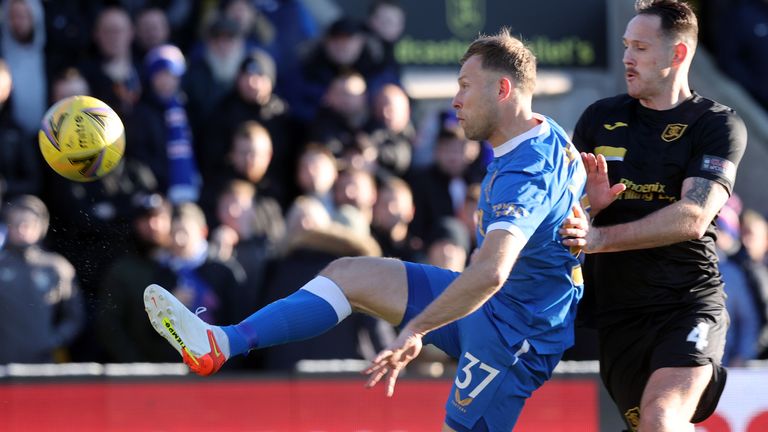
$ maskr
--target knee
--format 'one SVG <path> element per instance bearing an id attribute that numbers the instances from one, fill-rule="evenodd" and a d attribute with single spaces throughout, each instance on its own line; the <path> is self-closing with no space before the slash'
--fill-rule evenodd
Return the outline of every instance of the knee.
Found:
<path id="1" fill-rule="evenodd" d="M 641 406 L 639 432 L 682 431 L 688 430 L 687 427 L 691 425 L 689 421 L 690 417 L 684 417 L 679 409 L 659 399 L 654 399 L 649 401 Z"/>
<path id="2" fill-rule="evenodd" d="M 333 280 L 336 284 L 341 286 L 344 280 L 349 277 L 355 267 L 355 261 L 360 258 L 356 257 L 342 257 L 334 260 L 325 267 L 320 273 L 323 276 Z"/>

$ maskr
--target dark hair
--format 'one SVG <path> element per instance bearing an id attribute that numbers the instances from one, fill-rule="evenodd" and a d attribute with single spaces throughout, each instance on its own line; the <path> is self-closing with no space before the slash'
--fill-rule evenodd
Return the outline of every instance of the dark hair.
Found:
<path id="1" fill-rule="evenodd" d="M 661 29 L 662 33 L 665 37 L 673 39 L 680 38 L 690 43 L 696 45 L 698 38 L 698 22 L 695 14 L 689 5 L 685 2 L 673 0 L 637 0 L 635 4 L 635 8 L 637 15 L 643 15 L 658 16 L 661 21 Z"/>
<path id="2" fill-rule="evenodd" d="M 533 92 L 536 80 L 536 57 L 524 44 L 521 40 L 511 36 L 509 28 L 503 27 L 498 34 L 491 36 L 481 35 L 470 45 L 460 61 L 461 66 L 471 57 L 475 55 L 481 56 L 483 68 L 511 75 L 519 88 L 529 93 Z"/>

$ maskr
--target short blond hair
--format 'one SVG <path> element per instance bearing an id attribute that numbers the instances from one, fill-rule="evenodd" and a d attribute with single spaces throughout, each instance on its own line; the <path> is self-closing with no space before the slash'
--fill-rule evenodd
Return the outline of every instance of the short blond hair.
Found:
<path id="1" fill-rule="evenodd" d="M 495 71 L 512 76 L 517 86 L 526 93 L 532 94 L 536 84 L 536 57 L 525 45 L 522 41 L 512 36 L 509 29 L 504 26 L 498 34 L 490 36 L 486 35 L 481 35 L 470 45 L 460 61 L 461 66 L 472 56 L 477 55 L 482 58 L 481 64 L 484 69 Z"/>

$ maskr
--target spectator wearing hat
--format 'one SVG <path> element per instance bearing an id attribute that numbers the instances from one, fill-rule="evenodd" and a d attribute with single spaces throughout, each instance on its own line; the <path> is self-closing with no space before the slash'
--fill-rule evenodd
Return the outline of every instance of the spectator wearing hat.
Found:
<path id="1" fill-rule="evenodd" d="M 342 73 L 356 72 L 361 74 L 371 88 L 376 89 L 383 84 L 391 82 L 399 84 L 399 77 L 392 74 L 385 67 L 383 51 L 377 41 L 366 32 L 364 26 L 358 21 L 348 17 L 341 17 L 331 24 L 315 46 L 309 49 L 306 56 L 302 62 L 303 88 L 303 102 L 300 107 L 296 107 L 299 117 L 306 120 L 312 119 L 320 101 L 333 80 Z"/>
<path id="2" fill-rule="evenodd" d="M 204 136 L 198 147 L 199 159 L 203 177 L 207 181 L 226 169 L 227 161 L 225 157 L 226 149 L 240 125 L 247 121 L 256 121 L 267 129 L 273 145 L 273 155 L 266 176 L 271 186 L 270 192 L 284 208 L 293 194 L 291 187 L 295 173 L 295 161 L 298 145 L 303 139 L 301 126 L 292 115 L 287 103 L 273 92 L 276 74 L 275 64 L 272 58 L 266 51 L 255 49 L 241 63 L 235 86 L 217 106 L 210 121 L 206 123 Z"/>
<path id="3" fill-rule="evenodd" d="M 185 98 L 180 88 L 180 80 L 185 71 L 185 59 L 180 50 L 172 45 L 163 45 L 151 50 L 147 55 L 144 62 L 144 70 L 147 83 L 143 97 L 128 120 L 126 136 L 128 141 L 126 148 L 127 157 L 138 159 L 150 167 L 157 180 L 159 189 L 172 203 L 195 202 L 199 199 L 202 182 L 195 157 L 190 126 L 185 107 Z"/>
<path id="4" fill-rule="evenodd" d="M 209 25 L 206 32 L 204 41 L 198 46 L 192 48 L 188 70 L 184 77 L 182 85 L 184 90 L 188 97 L 190 119 L 194 125 L 207 124 L 218 103 L 233 89 L 243 60 L 247 54 L 246 42 L 238 23 L 220 14 Z"/>
<path id="5" fill-rule="evenodd" d="M 68 261 L 60 255 L 44 250 L 40 244 L 48 229 L 49 214 L 44 203 L 35 196 L 23 195 L 12 200 L 5 210 L 5 221 L 8 229 L 7 242 L 0 254 L 0 344 L 0 364 L 17 363 L 48 363 L 58 360 L 64 360 L 67 356 L 56 355 L 59 349 L 66 348 L 73 340 L 83 327 L 85 314 L 74 269 Z"/>
<path id="6" fill-rule="evenodd" d="M 106 271 L 100 287 L 98 298 L 97 331 L 96 337 L 105 350 L 106 360 L 110 362 L 173 362 L 178 355 L 161 340 L 151 337 L 153 330 L 148 321 L 142 303 L 136 301 L 142 294 L 145 287 L 154 282 L 162 268 L 160 263 L 168 258 L 171 236 L 171 204 L 162 194 L 140 192 L 131 198 L 133 213 L 131 224 L 131 237 L 134 247 L 130 251 L 115 259 Z"/>

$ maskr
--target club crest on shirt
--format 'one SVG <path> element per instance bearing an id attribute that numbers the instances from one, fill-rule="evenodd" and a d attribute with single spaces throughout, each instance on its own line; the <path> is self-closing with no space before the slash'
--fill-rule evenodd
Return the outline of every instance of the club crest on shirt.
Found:
<path id="1" fill-rule="evenodd" d="M 676 140 L 682 136 L 688 125 L 684 124 L 680 124 L 674 123 L 676 124 L 668 124 L 664 130 L 661 135 L 662 140 L 667 142 L 671 142 Z"/>
<path id="2" fill-rule="evenodd" d="M 640 412 L 639 407 L 634 407 L 625 412 L 624 415 L 626 419 L 631 431 L 635 432 L 639 426 L 640 418 Z"/>

